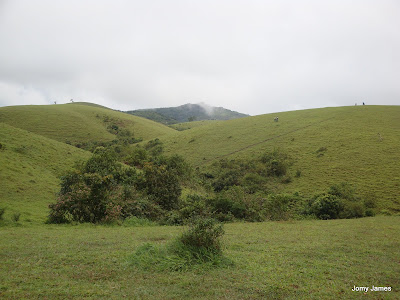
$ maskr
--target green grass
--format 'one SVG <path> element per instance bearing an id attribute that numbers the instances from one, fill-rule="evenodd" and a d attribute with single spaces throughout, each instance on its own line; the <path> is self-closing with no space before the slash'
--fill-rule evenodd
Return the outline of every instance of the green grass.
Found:
<path id="1" fill-rule="evenodd" d="M 23 129 L 62 142 L 70 141 L 72 144 L 93 141 L 109 141 L 115 139 L 114 135 L 107 131 L 107 125 L 103 119 L 107 117 L 112 120 L 119 126 L 129 129 L 134 134 L 135 138 L 141 138 L 145 140 L 156 138 L 174 132 L 174 130 L 161 124 L 145 119 L 94 105 L 77 103 L 72 104 L 50 105 L 18 106 L 0 107 L 0 121 L 15 127 Z"/>
<path id="2" fill-rule="evenodd" d="M 166 245 L 183 231 L 182 227 L 114 227 L 86 225 L 72 226 L 45 225 L 26 227 L 3 227 L 0 231 L 0 298 L 5 299 L 223 299 L 352 299 L 364 297 L 368 299 L 400 299 L 400 234 L 400 217 L 378 217 L 349 220 L 237 223 L 225 225 L 224 254 L 234 265 L 221 268 L 198 268 L 187 271 L 147 271 L 129 264 L 129 258 L 146 243 L 157 246 Z M 368 292 L 366 296 L 361 292 L 351 292 L 352 286 L 392 286 L 392 292 Z"/>
<path id="3" fill-rule="evenodd" d="M 362 195 L 376 195 L 379 209 L 389 209 L 394 212 L 400 212 L 400 200 L 398 192 L 400 188 L 400 120 L 400 106 L 354 106 L 295 111 L 249 117 L 227 121 L 217 121 L 173 134 L 160 139 L 164 142 L 167 153 L 181 154 L 195 165 L 205 169 L 214 161 L 221 158 L 233 159 L 238 158 L 254 158 L 264 152 L 278 148 L 289 154 L 295 162 L 291 169 L 292 183 L 285 185 L 285 192 L 300 192 L 307 195 L 323 191 L 333 184 L 343 182 L 354 183 Z M 301 176 L 296 179 L 295 175 L 297 170 L 301 171 Z M 274 116 L 279 116 L 279 122 L 273 122 Z M 324 146 L 326 151 L 318 152 Z"/>
<path id="4" fill-rule="evenodd" d="M 20 222 L 43 222 L 48 213 L 48 204 L 55 202 L 56 194 L 59 190 L 59 177 L 67 170 L 71 168 L 77 161 L 89 159 L 90 153 L 86 152 L 75 147 L 64 144 L 11 126 L 0 122 L 0 141 L 2 145 L 0 152 L 0 207 L 6 207 L 4 218 L 8 220 L 12 218 L 14 213 L 21 213 Z"/>

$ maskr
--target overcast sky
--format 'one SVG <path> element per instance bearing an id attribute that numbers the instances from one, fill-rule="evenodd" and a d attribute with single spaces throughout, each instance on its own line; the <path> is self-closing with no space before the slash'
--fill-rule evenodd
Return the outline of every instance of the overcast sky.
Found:
<path id="1" fill-rule="evenodd" d="M 115 109 L 128 110 L 143 108 L 176 106 L 181 104 L 204 102 L 213 106 L 221 106 L 252 115 L 297 109 L 360 104 L 364 101 L 368 104 L 400 105 L 400 1 L 376 0 L 311 1 L 223 0 L 113 1 L 0 0 L 0 106 L 30 104 L 67 103 L 70 99 L 98 103 Z"/>

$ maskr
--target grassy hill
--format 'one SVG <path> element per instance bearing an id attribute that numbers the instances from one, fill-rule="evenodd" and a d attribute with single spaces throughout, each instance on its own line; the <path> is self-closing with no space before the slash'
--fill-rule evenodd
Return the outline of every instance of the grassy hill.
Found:
<path id="1" fill-rule="evenodd" d="M 202 103 L 200 104 L 187 104 L 176 107 L 159 108 L 151 109 L 146 109 L 130 111 L 126 113 L 142 117 L 158 122 L 169 125 L 178 123 L 191 121 L 212 120 L 227 120 L 245 117 L 247 115 L 233 111 L 220 107 L 212 107 Z"/>
<path id="2" fill-rule="evenodd" d="M 48 213 L 48 204 L 55 202 L 55 195 L 59 190 L 59 178 L 64 172 L 72 167 L 76 161 L 88 159 L 90 153 L 60 142 L 13 127 L 4 123 L 0 123 L 0 141 L 1 145 L 0 154 L 0 206 L 6 208 L 6 215 L 11 215 L 15 213 L 21 213 L 21 220 L 31 222 L 43 221 Z"/>
<path id="3" fill-rule="evenodd" d="M 135 138 L 140 138 L 145 140 L 163 136 L 174 131 L 174 130 L 163 125 L 146 119 L 111 110 L 110 109 L 84 103 L 70 103 L 72 104 L 50 105 L 20 106 L 0 107 L 0 121 L 15 127 L 19 128 L 62 142 L 68 142 L 75 144 L 80 142 L 99 141 L 110 141 L 116 137 L 106 128 L 110 125 L 115 124 L 132 132 Z"/>
<path id="4" fill-rule="evenodd" d="M 217 121 L 173 134 L 163 140 L 167 153 L 177 153 L 183 155 L 195 165 L 205 169 L 214 161 L 221 158 L 233 159 L 255 157 L 265 151 L 280 148 L 294 159 L 294 164 L 291 168 L 293 181 L 285 186 L 286 191 L 298 191 L 309 194 L 322 191 L 332 184 L 345 181 L 355 184 L 362 194 L 375 194 L 381 208 L 389 208 L 396 211 L 400 211 L 400 199 L 398 193 L 400 186 L 400 119 L 400 106 L 357 106 L 306 110 L 256 116 L 227 121 Z M 298 179 L 293 176 L 298 169 L 302 173 Z M 274 116 L 279 116 L 279 122 L 274 122 Z"/>
<path id="5" fill-rule="evenodd" d="M 278 148 L 290 155 L 294 163 L 290 170 L 291 182 L 282 186 L 282 192 L 300 192 L 308 196 L 324 191 L 332 184 L 346 182 L 354 184 L 362 195 L 376 195 L 379 210 L 389 209 L 395 212 L 400 210 L 400 200 L 398 194 L 400 187 L 400 154 L 398 150 L 400 145 L 400 106 L 366 106 L 314 109 L 256 116 L 226 121 L 203 121 L 186 123 L 194 125 L 178 131 L 148 120 L 103 108 L 77 103 L 64 105 L 6 107 L 0 108 L 1 133 L 0 142 L 4 146 L 1 151 L 0 198 L 12 211 L 21 212 L 29 218 L 29 213 L 33 215 L 32 219 L 43 218 L 47 213 L 47 205 L 55 200 L 54 194 L 58 189 L 58 176 L 73 165 L 76 160 L 89 157 L 88 153 L 65 144 L 66 140 L 77 142 L 88 140 L 112 140 L 115 136 L 107 131 L 107 119 L 134 131 L 134 135 L 148 139 L 158 137 L 164 142 L 166 154 L 181 154 L 196 166 L 206 170 L 215 161 L 222 158 L 230 159 L 253 158 L 268 150 Z M 274 116 L 279 116 L 279 122 L 274 122 Z M 302 172 L 300 177 L 294 176 L 297 171 Z"/>

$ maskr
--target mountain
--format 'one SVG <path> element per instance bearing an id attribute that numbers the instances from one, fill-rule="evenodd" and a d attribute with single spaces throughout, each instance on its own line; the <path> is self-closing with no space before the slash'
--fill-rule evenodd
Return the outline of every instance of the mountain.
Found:
<path id="1" fill-rule="evenodd" d="M 159 108 L 149 109 L 143 109 L 139 110 L 127 111 L 128 114 L 130 114 L 146 118 L 163 124 L 169 125 L 179 123 L 192 121 L 211 120 L 228 120 L 240 118 L 249 116 L 248 115 L 226 109 L 222 107 L 215 107 L 209 106 L 203 103 L 198 104 L 187 104 L 176 107 Z"/>

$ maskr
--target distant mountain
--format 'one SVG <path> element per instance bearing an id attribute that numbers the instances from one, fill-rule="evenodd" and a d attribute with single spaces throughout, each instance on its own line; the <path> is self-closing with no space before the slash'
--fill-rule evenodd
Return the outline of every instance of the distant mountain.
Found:
<path id="1" fill-rule="evenodd" d="M 173 124 L 193 121 L 212 120 L 227 120 L 240 118 L 248 116 L 248 115 L 226 109 L 222 107 L 215 107 L 209 106 L 203 103 L 197 104 L 187 104 L 176 107 L 145 109 L 138 110 L 128 111 L 126 113 L 146 118 L 160 123 L 169 125 Z"/>

